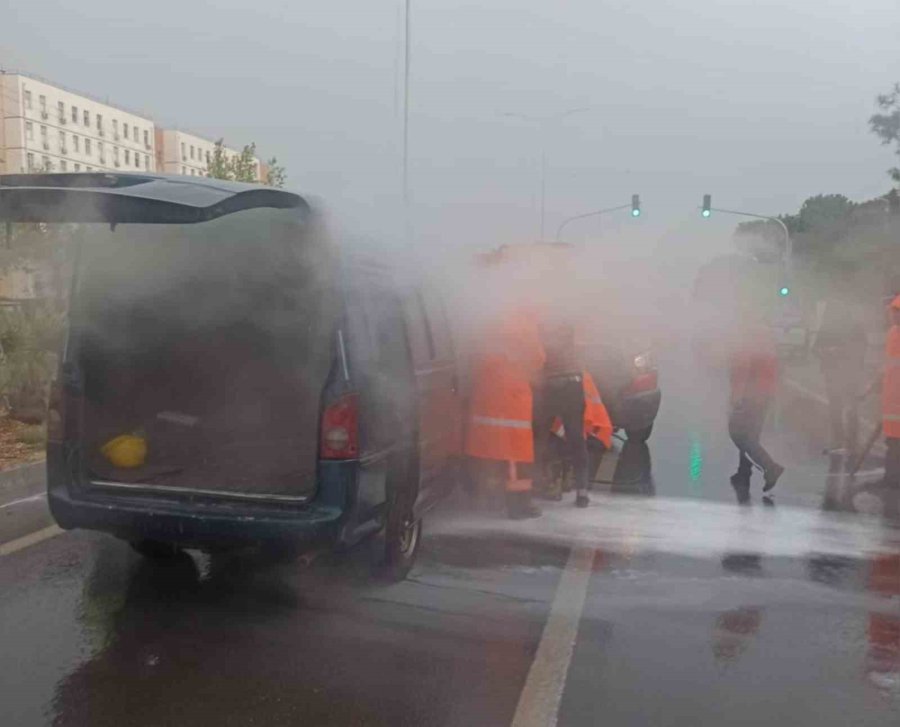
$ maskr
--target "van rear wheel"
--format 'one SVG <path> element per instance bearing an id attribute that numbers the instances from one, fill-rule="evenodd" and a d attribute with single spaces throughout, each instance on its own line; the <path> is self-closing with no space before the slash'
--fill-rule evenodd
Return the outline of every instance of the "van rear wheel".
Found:
<path id="1" fill-rule="evenodd" d="M 383 573 L 385 578 L 393 583 L 404 580 L 413 566 L 421 538 L 422 526 L 421 519 L 416 518 L 413 511 L 413 504 L 415 500 L 410 473 L 413 468 L 410 463 L 401 464 L 395 461 L 392 467 L 388 490 L 389 494 L 389 504 L 385 527 Z"/>
<path id="2" fill-rule="evenodd" d="M 178 556 L 181 552 L 180 548 L 173 544 L 162 541 L 147 539 L 130 542 L 132 549 L 144 557 L 153 560 L 165 560 L 172 559 Z"/>

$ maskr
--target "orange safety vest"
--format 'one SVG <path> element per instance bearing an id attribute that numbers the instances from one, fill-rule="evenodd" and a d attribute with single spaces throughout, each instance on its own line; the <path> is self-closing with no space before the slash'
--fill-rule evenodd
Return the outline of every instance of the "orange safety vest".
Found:
<path id="1" fill-rule="evenodd" d="M 613 427 L 607 409 L 603 403 L 594 381 L 588 372 L 584 371 L 582 375 L 583 387 L 585 398 L 584 437 L 593 436 L 602 442 L 608 450 L 611 446 Z M 557 417 L 554 421 L 551 428 L 554 434 L 561 437 L 565 436 L 565 430 L 561 420 Z"/>
<path id="2" fill-rule="evenodd" d="M 487 350 L 475 364 L 470 402 L 465 451 L 471 457 L 529 463 L 534 461 L 532 394 L 530 381 L 543 364 L 544 354 L 534 319 L 521 313 L 511 317 L 496 328 L 486 346 Z"/>
<path id="3" fill-rule="evenodd" d="M 890 328 L 887 337 L 885 351 L 885 369 L 882 396 L 882 409 L 883 431 L 885 436 L 891 438 L 900 438 L 900 327 L 895 325 Z"/>

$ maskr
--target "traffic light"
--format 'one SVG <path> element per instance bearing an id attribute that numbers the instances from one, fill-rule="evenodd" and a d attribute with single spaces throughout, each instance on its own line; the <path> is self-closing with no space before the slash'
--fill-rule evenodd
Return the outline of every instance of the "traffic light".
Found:
<path id="1" fill-rule="evenodd" d="M 711 195 L 705 194 L 703 197 L 702 211 L 701 213 L 702 217 L 707 218 L 711 217 Z"/>
<path id="2" fill-rule="evenodd" d="M 782 297 L 787 297 L 790 293 L 790 289 L 788 285 L 787 284 L 783 284 L 781 288 L 779 290 L 779 295 Z"/>
<path id="3" fill-rule="evenodd" d="M 640 199 L 638 194 L 632 194 L 632 209 L 631 213 L 633 217 L 639 217 L 641 213 L 640 204 Z"/>

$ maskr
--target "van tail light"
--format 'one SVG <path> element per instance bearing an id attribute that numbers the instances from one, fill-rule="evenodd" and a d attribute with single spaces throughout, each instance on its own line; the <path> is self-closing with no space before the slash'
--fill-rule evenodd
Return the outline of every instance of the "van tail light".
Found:
<path id="1" fill-rule="evenodd" d="M 324 460 L 339 460 L 356 458 L 359 454 L 359 436 L 358 431 L 359 409 L 359 394 L 352 393 L 341 397 L 323 411 L 321 423 L 321 435 L 319 457 Z"/>
<path id="2" fill-rule="evenodd" d="M 638 374 L 633 379 L 625 391 L 626 394 L 633 394 L 652 391 L 658 388 L 658 378 L 656 370 Z"/>
<path id="3" fill-rule="evenodd" d="M 64 436 L 64 429 L 65 407 L 63 389 L 62 385 L 59 379 L 55 378 L 51 384 L 49 393 L 47 417 L 47 437 L 48 441 L 61 442 Z"/>

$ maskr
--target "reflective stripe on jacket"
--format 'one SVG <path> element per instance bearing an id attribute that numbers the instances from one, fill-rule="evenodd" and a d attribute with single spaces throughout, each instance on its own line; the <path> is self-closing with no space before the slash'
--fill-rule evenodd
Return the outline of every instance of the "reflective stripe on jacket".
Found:
<path id="1" fill-rule="evenodd" d="M 886 437 L 900 438 L 900 327 L 895 325 L 890 328 L 886 341 L 885 356 L 885 369 L 882 396 L 883 433 Z"/>

